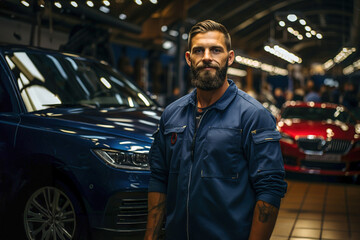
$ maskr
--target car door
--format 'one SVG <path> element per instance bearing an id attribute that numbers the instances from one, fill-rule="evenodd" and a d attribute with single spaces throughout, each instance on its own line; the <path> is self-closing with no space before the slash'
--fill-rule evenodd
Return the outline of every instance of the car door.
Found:
<path id="1" fill-rule="evenodd" d="M 19 109 L 14 87 L 12 83 L 11 76 L 2 58 L 0 58 L 0 211 L 6 207 L 8 198 L 11 193 L 11 188 L 13 181 L 16 177 L 16 171 L 14 171 L 14 158 L 15 160 L 14 151 L 14 144 L 16 133 L 20 120 Z"/>

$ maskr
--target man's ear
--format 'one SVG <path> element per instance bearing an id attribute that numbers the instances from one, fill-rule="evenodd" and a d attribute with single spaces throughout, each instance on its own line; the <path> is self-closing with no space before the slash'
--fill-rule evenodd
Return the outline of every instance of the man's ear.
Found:
<path id="1" fill-rule="evenodd" d="M 235 51 L 231 50 L 229 52 L 228 66 L 229 66 L 234 62 L 235 56 L 234 52 Z"/>
<path id="2" fill-rule="evenodd" d="M 185 56 L 186 61 L 189 67 L 190 65 L 191 67 L 190 53 L 189 51 L 186 51 Z"/>

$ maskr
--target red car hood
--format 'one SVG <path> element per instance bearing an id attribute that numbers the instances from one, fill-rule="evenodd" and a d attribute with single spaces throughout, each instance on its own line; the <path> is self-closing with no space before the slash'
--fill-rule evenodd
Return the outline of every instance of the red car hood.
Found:
<path id="1" fill-rule="evenodd" d="M 281 119 L 278 124 L 279 131 L 287 134 L 295 139 L 302 137 L 309 136 L 307 135 L 321 136 L 325 139 L 331 138 L 335 139 L 350 140 L 354 139 L 355 132 L 355 128 L 353 125 L 344 123 L 339 121 L 334 121 L 330 120 L 324 121 L 314 121 L 294 119 Z"/>

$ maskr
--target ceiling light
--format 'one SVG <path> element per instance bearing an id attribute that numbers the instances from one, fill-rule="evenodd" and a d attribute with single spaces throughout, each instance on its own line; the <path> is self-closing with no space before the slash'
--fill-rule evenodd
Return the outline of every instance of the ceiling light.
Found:
<path id="1" fill-rule="evenodd" d="M 156 4 L 159 2 L 156 0 L 150 0 L 151 3 Z"/>
<path id="2" fill-rule="evenodd" d="M 356 70 L 360 69 L 360 59 L 356 61 L 352 64 L 347 67 L 343 69 L 343 73 L 346 75 L 348 75 L 352 73 Z"/>
<path id="3" fill-rule="evenodd" d="M 296 37 L 300 40 L 303 40 L 303 36 L 300 34 Z"/>
<path id="4" fill-rule="evenodd" d="M 306 34 L 306 37 L 311 38 L 312 36 L 310 32 L 306 32 L 305 36 Z"/>
<path id="5" fill-rule="evenodd" d="M 20 2 L 25 6 L 28 7 L 31 5 L 26 1 L 24 0 Z"/>
<path id="6" fill-rule="evenodd" d="M 316 35 L 316 31 L 312 30 L 311 29 L 311 34 L 314 35 Z"/>
<path id="7" fill-rule="evenodd" d="M 165 25 L 164 24 L 161 28 L 162 33 L 163 32 L 166 32 L 168 29 L 169 28 Z"/>
<path id="8" fill-rule="evenodd" d="M 54 2 L 54 5 L 58 8 L 62 8 L 62 6 L 60 2 Z"/>
<path id="9" fill-rule="evenodd" d="M 288 20 L 292 22 L 296 21 L 297 20 L 297 16 L 294 14 L 289 14 L 287 17 Z"/>
<path id="10" fill-rule="evenodd" d="M 119 19 L 124 20 L 127 18 L 127 15 L 122 13 L 119 15 Z"/>
<path id="11" fill-rule="evenodd" d="M 294 31 L 295 30 L 291 27 L 288 27 L 287 30 L 288 32 L 293 33 Z"/>
<path id="12" fill-rule="evenodd" d="M 335 65 L 335 63 L 337 64 L 343 61 L 350 55 L 357 50 L 355 49 L 357 48 L 343 48 L 333 59 L 329 59 L 328 61 L 323 64 L 323 66 L 325 70 L 329 70 L 331 68 Z"/>
<path id="13" fill-rule="evenodd" d="M 302 61 L 302 59 L 294 54 L 281 47 L 278 45 L 274 45 L 274 47 L 267 46 L 265 49 L 264 47 L 265 51 L 266 51 L 278 57 L 291 63 L 301 63 Z"/>
<path id="14" fill-rule="evenodd" d="M 286 25 L 284 21 L 279 21 L 279 25 L 282 27 L 284 27 Z"/>
<path id="15" fill-rule="evenodd" d="M 75 7 L 78 7 L 78 5 L 76 1 L 71 1 L 70 3 L 73 7 L 77 8 Z"/>
<path id="16" fill-rule="evenodd" d="M 174 30 L 170 30 L 169 33 L 171 36 L 176 37 L 180 34 L 178 32 Z"/>
<path id="17" fill-rule="evenodd" d="M 284 76 L 288 75 L 288 71 L 285 69 L 284 69 L 261 62 L 256 60 L 241 56 L 239 56 L 239 55 L 235 57 L 235 60 L 239 63 L 253 68 L 260 69 L 264 71 L 268 72 L 271 74 L 283 75 Z M 268 47 L 270 48 L 269 46 L 265 46 L 264 48 Z"/>
<path id="18" fill-rule="evenodd" d="M 106 6 L 110 6 L 110 2 L 107 0 L 103 0 L 103 4 Z"/>
<path id="19" fill-rule="evenodd" d="M 174 46 L 173 42 L 169 41 L 165 41 L 162 46 L 163 46 L 163 48 L 167 50 L 173 47 Z"/>
<path id="20" fill-rule="evenodd" d="M 233 76 L 244 77 L 247 75 L 247 72 L 243 70 L 231 67 L 229 67 L 227 73 L 228 74 Z"/>
<path id="21" fill-rule="evenodd" d="M 306 21 L 304 19 L 300 19 L 299 21 L 301 25 L 306 25 Z"/>
<path id="22" fill-rule="evenodd" d="M 85 3 L 90 7 L 94 7 L 94 3 L 91 1 L 89 0 Z"/>
<path id="23" fill-rule="evenodd" d="M 188 38 L 188 34 L 187 33 L 183 33 L 182 35 L 182 39 L 185 40 L 189 39 Z"/>
<path id="24" fill-rule="evenodd" d="M 142 1 L 140 0 L 135 0 L 135 3 L 138 5 L 142 5 Z"/>
<path id="25" fill-rule="evenodd" d="M 317 32 L 316 36 L 318 39 L 322 39 L 323 38 L 322 34 L 318 33 Z"/>
<path id="26" fill-rule="evenodd" d="M 110 11 L 110 9 L 104 6 L 100 6 L 99 10 L 104 13 L 109 13 Z"/>
<path id="27" fill-rule="evenodd" d="M 306 31 L 311 31 L 311 27 L 307 26 L 304 27 Z"/>

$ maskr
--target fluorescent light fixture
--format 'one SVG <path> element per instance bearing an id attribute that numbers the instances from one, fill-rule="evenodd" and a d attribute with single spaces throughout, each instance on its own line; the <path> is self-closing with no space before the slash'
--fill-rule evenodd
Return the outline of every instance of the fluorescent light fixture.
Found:
<path id="1" fill-rule="evenodd" d="M 306 26 L 304 27 L 306 31 L 311 31 L 311 27 L 310 26 Z"/>
<path id="2" fill-rule="evenodd" d="M 304 19 L 300 19 L 299 22 L 301 25 L 306 25 L 306 21 Z"/>
<path id="3" fill-rule="evenodd" d="M 119 19 L 124 20 L 127 18 L 127 15 L 123 13 L 122 12 L 119 16 Z"/>
<path id="4" fill-rule="evenodd" d="M 355 71 L 360 69 L 360 59 L 356 61 L 352 64 L 343 69 L 343 73 L 346 75 L 348 75 L 354 72 Z"/>
<path id="5" fill-rule="evenodd" d="M 135 3 L 138 5 L 142 5 L 142 1 L 140 0 L 135 0 Z"/>
<path id="6" fill-rule="evenodd" d="M 166 32 L 168 29 L 169 28 L 165 25 L 164 24 L 161 28 L 162 33 L 163 32 Z"/>
<path id="7" fill-rule="evenodd" d="M 23 0 L 21 2 L 24 6 L 29 7 L 30 5 L 27 1 Z"/>
<path id="8" fill-rule="evenodd" d="M 54 5 L 58 8 L 60 8 L 58 9 L 62 8 L 62 6 L 60 2 L 54 2 Z"/>
<path id="9" fill-rule="evenodd" d="M 300 34 L 298 36 L 297 34 L 297 38 L 300 40 L 303 40 L 303 36 Z"/>
<path id="10" fill-rule="evenodd" d="M 264 50 L 278 57 L 291 63 L 301 63 L 302 61 L 302 59 L 294 54 L 283 48 L 278 45 L 274 45 L 274 47 L 268 46 L 268 45 L 264 47 Z"/>
<path id="11" fill-rule="evenodd" d="M 70 3 L 73 7 L 77 8 L 75 7 L 78 7 L 78 5 L 76 1 L 71 1 Z"/>
<path id="12" fill-rule="evenodd" d="M 295 22 L 297 20 L 297 16 L 294 14 L 289 14 L 287 17 L 287 19 L 291 22 Z"/>
<path id="13" fill-rule="evenodd" d="M 238 55 L 238 56 L 235 57 L 235 60 L 239 63 L 253 68 L 260 69 L 263 71 L 269 72 L 271 74 L 281 75 L 286 76 L 288 73 L 289 72 L 285 69 L 284 69 L 274 66 L 252 59 Z"/>
<path id="14" fill-rule="evenodd" d="M 173 47 L 174 46 L 173 42 L 169 41 L 165 41 L 162 46 L 163 48 L 167 50 Z"/>
<path id="15" fill-rule="evenodd" d="M 317 32 L 316 36 L 318 39 L 322 39 L 323 38 L 322 34 L 318 33 Z"/>
<path id="16" fill-rule="evenodd" d="M 310 32 L 306 32 L 305 36 L 306 34 L 306 37 L 311 38 L 312 36 Z"/>
<path id="17" fill-rule="evenodd" d="M 176 37 L 179 35 L 179 32 L 175 30 L 170 30 L 169 33 L 171 36 Z"/>
<path id="18" fill-rule="evenodd" d="M 228 74 L 234 76 L 243 77 L 247 75 L 247 72 L 244 70 L 239 69 L 231 67 L 229 67 L 227 73 Z"/>
<path id="19" fill-rule="evenodd" d="M 316 31 L 312 30 L 309 32 L 313 35 L 316 35 Z"/>
<path id="20" fill-rule="evenodd" d="M 183 33 L 182 35 L 182 39 L 185 40 L 189 39 L 188 38 L 188 34 L 187 33 Z"/>
<path id="21" fill-rule="evenodd" d="M 150 0 L 151 3 L 156 4 L 159 2 L 156 0 Z"/>
<path id="22" fill-rule="evenodd" d="M 327 71 L 328 70 L 337 64 L 338 64 L 343 61 L 354 52 L 356 51 L 356 48 L 346 48 L 344 47 L 333 59 L 329 59 L 328 61 L 323 64 L 323 68 Z M 352 67 L 348 68 L 351 69 L 351 68 Z"/>
<path id="23" fill-rule="evenodd" d="M 110 11 L 110 9 L 104 6 L 100 6 L 99 10 L 104 13 L 109 13 Z"/>
<path id="24" fill-rule="evenodd" d="M 279 25 L 282 27 L 284 27 L 286 25 L 284 21 L 279 21 Z"/>
<path id="25" fill-rule="evenodd" d="M 85 3 L 90 7 L 94 7 L 94 3 L 91 1 L 89 0 Z"/>
<path id="26" fill-rule="evenodd" d="M 110 7 L 110 2 L 107 0 L 103 0 L 103 4 L 108 7 L 109 5 Z"/>

